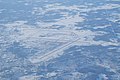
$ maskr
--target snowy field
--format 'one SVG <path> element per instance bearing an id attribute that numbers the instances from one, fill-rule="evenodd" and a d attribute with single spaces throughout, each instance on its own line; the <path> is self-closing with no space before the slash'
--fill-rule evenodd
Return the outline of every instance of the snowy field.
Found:
<path id="1" fill-rule="evenodd" d="M 120 80 L 120 0 L 0 0 L 0 80 Z"/>

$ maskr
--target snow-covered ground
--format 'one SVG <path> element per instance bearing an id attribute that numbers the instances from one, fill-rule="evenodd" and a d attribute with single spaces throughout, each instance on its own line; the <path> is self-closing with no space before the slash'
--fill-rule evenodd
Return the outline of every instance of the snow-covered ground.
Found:
<path id="1" fill-rule="evenodd" d="M 0 80 L 120 80 L 120 13 L 120 0 L 86 0 L 88 1 L 82 0 L 25 0 L 0 0 Z"/>

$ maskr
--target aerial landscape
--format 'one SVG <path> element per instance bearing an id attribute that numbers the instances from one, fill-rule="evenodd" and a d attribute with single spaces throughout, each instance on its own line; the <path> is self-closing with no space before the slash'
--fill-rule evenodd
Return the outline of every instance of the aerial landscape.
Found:
<path id="1" fill-rule="evenodd" d="M 120 0 L 0 0 L 0 80 L 120 80 Z"/>

